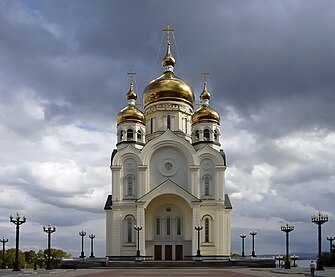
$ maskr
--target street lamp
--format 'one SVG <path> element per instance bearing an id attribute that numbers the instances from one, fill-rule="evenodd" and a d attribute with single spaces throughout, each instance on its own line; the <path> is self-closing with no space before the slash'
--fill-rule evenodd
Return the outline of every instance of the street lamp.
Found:
<path id="1" fill-rule="evenodd" d="M 56 231 L 56 227 L 55 227 L 50 224 L 46 226 L 43 226 L 43 231 L 47 233 L 48 235 L 48 256 L 46 268 L 48 270 L 52 269 L 51 268 L 51 234 Z"/>
<path id="2" fill-rule="evenodd" d="M 95 235 L 94 234 L 90 234 L 89 237 L 91 240 L 91 253 L 90 258 L 95 258 L 93 250 L 93 241 L 95 237 Z"/>
<path id="3" fill-rule="evenodd" d="M 293 267 L 296 267 L 296 260 L 300 259 L 298 258 L 300 257 L 294 254 L 295 255 L 291 256 L 291 258 L 293 261 Z"/>
<path id="4" fill-rule="evenodd" d="M 85 258 L 84 251 L 84 236 L 86 236 L 86 232 L 82 231 L 80 232 L 79 233 L 80 237 L 81 235 L 81 243 L 82 247 L 81 250 L 81 254 L 79 258 Z"/>
<path id="5" fill-rule="evenodd" d="M 327 240 L 331 241 L 330 242 L 330 254 L 334 253 L 333 252 L 333 241 L 335 240 L 335 236 L 329 235 L 331 236 L 327 236 Z"/>
<path id="6" fill-rule="evenodd" d="M 18 212 L 14 218 L 11 214 L 10 217 L 10 222 L 12 222 L 15 226 L 16 224 L 16 243 L 15 256 L 15 260 L 13 264 L 13 271 L 20 271 L 19 262 L 19 226 L 26 222 L 26 218 L 25 216 L 21 217 Z"/>
<path id="7" fill-rule="evenodd" d="M 252 255 L 250 256 L 255 257 L 256 257 L 255 252 L 255 243 L 254 238 L 256 234 L 257 236 L 257 231 L 254 230 L 250 232 L 250 234 L 252 237 Z"/>
<path id="8" fill-rule="evenodd" d="M 323 263 L 321 260 L 321 239 L 322 241 L 321 234 L 321 225 L 327 222 L 328 222 L 328 215 L 324 214 L 323 215 L 320 211 L 318 214 L 312 216 L 311 219 L 312 222 L 318 225 L 318 258 L 316 268 L 316 270 L 324 270 Z"/>
<path id="9" fill-rule="evenodd" d="M 2 260 L 2 267 L 0 268 L 4 269 L 6 268 L 5 263 L 5 245 L 8 241 L 9 240 L 4 238 L 4 236 L 1 240 L 0 238 L 0 243 L 4 244 L 3 245 L 2 249 L 3 253 L 2 258 L 3 262 Z"/>
<path id="10" fill-rule="evenodd" d="M 240 238 L 242 239 L 242 255 L 240 256 L 245 257 L 245 246 L 244 241 L 245 243 L 246 234 L 242 233 L 244 234 L 240 234 Z"/>
<path id="11" fill-rule="evenodd" d="M 285 265 L 285 269 L 290 269 L 289 250 L 289 233 L 294 230 L 294 226 L 287 223 L 286 224 L 281 226 L 281 231 L 285 232 L 286 234 L 286 256 Z"/>
<path id="12" fill-rule="evenodd" d="M 140 231 L 142 230 L 142 226 L 140 226 L 134 225 L 134 228 L 137 232 L 137 251 L 136 256 L 139 257 L 140 257 L 140 249 L 139 245 Z"/>
<path id="13" fill-rule="evenodd" d="M 200 226 L 195 226 L 195 230 L 197 231 L 197 237 L 198 235 L 197 240 L 197 252 L 196 256 L 199 257 L 201 256 L 200 251 L 200 232 L 203 228 L 203 227 L 199 225 Z"/>

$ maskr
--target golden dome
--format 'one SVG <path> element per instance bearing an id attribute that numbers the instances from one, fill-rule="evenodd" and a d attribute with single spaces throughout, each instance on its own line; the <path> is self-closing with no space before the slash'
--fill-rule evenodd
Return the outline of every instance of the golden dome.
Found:
<path id="1" fill-rule="evenodd" d="M 154 80 L 149 83 L 146 87 L 143 93 L 143 101 L 144 107 L 150 104 L 155 102 L 166 101 L 170 100 L 173 101 L 181 101 L 189 104 L 193 109 L 193 105 L 195 100 L 193 91 L 192 87 L 182 80 L 174 75 L 173 71 L 165 71 L 161 76 Z"/>
<path id="2" fill-rule="evenodd" d="M 145 124 L 145 117 L 143 113 L 133 104 L 128 104 L 128 106 L 123 109 L 118 113 L 117 118 L 117 125 L 118 125 L 125 122 L 133 122 L 138 123 Z"/>
<path id="3" fill-rule="evenodd" d="M 200 99 L 202 103 L 201 107 L 192 115 L 192 124 L 198 123 L 201 122 L 213 122 L 219 124 L 220 124 L 220 117 L 219 113 L 214 110 L 209 106 L 210 94 L 207 90 L 207 84 L 208 83 L 204 82 L 204 87 L 202 92 L 200 95 Z"/>
<path id="4" fill-rule="evenodd" d="M 203 122 L 213 122 L 219 124 L 220 124 L 220 117 L 219 113 L 214 110 L 207 104 L 203 104 L 192 116 L 192 124 Z"/>
<path id="5" fill-rule="evenodd" d="M 133 83 L 130 83 L 130 87 L 126 97 L 127 97 L 128 102 L 128 106 L 123 109 L 118 113 L 117 118 L 117 125 L 118 125 L 125 122 L 133 122 L 138 123 L 145 124 L 145 118 L 143 112 L 139 110 L 136 106 L 135 102 L 137 98 L 137 96 L 134 90 L 133 89 Z"/>

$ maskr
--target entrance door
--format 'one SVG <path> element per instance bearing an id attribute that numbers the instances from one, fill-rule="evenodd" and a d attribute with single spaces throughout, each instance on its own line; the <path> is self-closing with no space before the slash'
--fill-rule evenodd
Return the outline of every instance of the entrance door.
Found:
<path id="1" fill-rule="evenodd" d="M 175 259 L 178 260 L 183 260 L 183 245 L 175 245 Z"/>
<path id="2" fill-rule="evenodd" d="M 155 245 L 154 248 L 154 259 L 157 260 L 162 260 L 162 245 Z"/>
<path id="3" fill-rule="evenodd" d="M 165 245 L 165 260 L 172 260 L 172 245 Z"/>

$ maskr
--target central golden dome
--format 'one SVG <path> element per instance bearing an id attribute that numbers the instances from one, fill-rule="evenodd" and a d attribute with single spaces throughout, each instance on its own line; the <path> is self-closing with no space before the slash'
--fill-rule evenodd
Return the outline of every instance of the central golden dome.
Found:
<path id="1" fill-rule="evenodd" d="M 154 80 L 149 83 L 144 90 L 143 95 L 143 103 L 145 107 L 152 103 L 156 102 L 172 100 L 170 101 L 181 101 L 188 104 L 193 108 L 193 105 L 195 100 L 194 93 L 192 87 L 182 80 L 174 75 L 173 71 L 165 71 L 161 76 Z"/>

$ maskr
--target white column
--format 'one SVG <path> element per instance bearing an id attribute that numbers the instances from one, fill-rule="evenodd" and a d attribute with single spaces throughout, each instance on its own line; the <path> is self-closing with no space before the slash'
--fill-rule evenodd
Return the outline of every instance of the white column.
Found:
<path id="1" fill-rule="evenodd" d="M 196 256 L 195 255 L 197 254 L 198 244 L 198 233 L 195 229 L 195 227 L 200 225 L 200 215 L 201 217 L 200 210 L 200 203 L 199 203 L 193 206 L 193 211 L 192 230 L 192 255 Z M 201 239 L 201 234 L 200 237 Z"/>
<path id="2" fill-rule="evenodd" d="M 140 235 L 139 246 L 140 252 L 142 256 L 144 256 L 146 255 L 145 246 L 145 233 L 146 235 L 145 229 L 146 231 L 145 224 L 145 210 L 143 206 L 137 205 L 137 225 L 142 227 L 142 228 L 139 235 Z"/>

